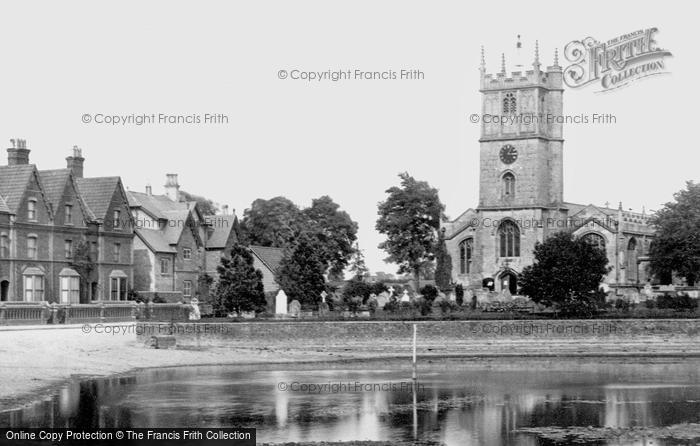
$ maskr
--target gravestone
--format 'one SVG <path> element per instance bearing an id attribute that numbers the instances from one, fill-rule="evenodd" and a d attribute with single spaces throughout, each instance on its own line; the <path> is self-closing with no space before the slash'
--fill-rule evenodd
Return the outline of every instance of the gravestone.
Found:
<path id="1" fill-rule="evenodd" d="M 293 300 L 289 305 L 288 312 L 291 316 L 295 317 L 299 317 L 301 310 L 301 306 L 298 300 Z"/>
<path id="2" fill-rule="evenodd" d="M 330 312 L 328 303 L 323 300 L 319 305 L 318 310 L 319 316 L 324 317 L 322 316 L 327 316 Z"/>
<path id="3" fill-rule="evenodd" d="M 189 314 L 189 320 L 200 320 L 201 316 L 198 299 L 197 298 L 193 298 L 191 302 L 191 310 Z"/>
<path id="4" fill-rule="evenodd" d="M 283 315 L 287 314 L 287 297 L 285 292 L 281 288 L 276 296 L 275 301 L 275 314 Z"/>
<path id="5" fill-rule="evenodd" d="M 404 290 L 400 301 L 403 302 L 410 302 L 410 298 L 407 290 Z"/>
<path id="6" fill-rule="evenodd" d="M 328 295 L 326 291 L 324 291 L 326 290 L 322 291 L 320 295 L 321 299 L 321 302 L 324 303 L 327 301 L 325 300 Z"/>

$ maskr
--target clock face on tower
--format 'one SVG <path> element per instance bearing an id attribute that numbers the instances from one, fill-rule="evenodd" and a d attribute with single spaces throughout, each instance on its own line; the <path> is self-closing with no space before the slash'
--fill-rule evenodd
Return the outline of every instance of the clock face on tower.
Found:
<path id="1" fill-rule="evenodd" d="M 518 155 L 517 153 L 517 149 L 511 145 L 507 144 L 502 147 L 500 151 L 500 158 L 503 163 L 507 164 L 511 164 L 516 161 Z"/>

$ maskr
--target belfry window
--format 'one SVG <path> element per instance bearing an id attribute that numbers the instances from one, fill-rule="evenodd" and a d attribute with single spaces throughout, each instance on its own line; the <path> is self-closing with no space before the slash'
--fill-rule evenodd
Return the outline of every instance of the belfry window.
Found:
<path id="1" fill-rule="evenodd" d="M 508 172 L 503 175 L 502 179 L 503 183 L 503 193 L 504 197 L 512 198 L 515 194 L 515 176 L 510 172 Z"/>
<path id="2" fill-rule="evenodd" d="M 459 267 L 460 274 L 466 274 L 470 273 L 471 269 L 471 265 L 473 252 L 473 238 L 469 238 L 459 243 L 460 263 L 460 269 Z"/>
<path id="3" fill-rule="evenodd" d="M 513 221 L 507 220 L 501 223 L 498 230 L 499 239 L 500 257 L 520 257 L 520 231 L 516 224 Z"/>
<path id="4" fill-rule="evenodd" d="M 506 93 L 503 99 L 503 114 L 516 114 L 516 99 L 514 93 Z"/>

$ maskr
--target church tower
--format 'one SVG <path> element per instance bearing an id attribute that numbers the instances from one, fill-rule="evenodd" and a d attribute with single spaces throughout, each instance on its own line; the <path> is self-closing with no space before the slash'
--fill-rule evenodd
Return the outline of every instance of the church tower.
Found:
<path id="1" fill-rule="evenodd" d="M 537 43 L 532 69 L 524 72 L 517 71 L 507 74 L 504 55 L 501 60 L 501 71 L 494 75 L 486 73 L 484 56 L 482 50 L 480 90 L 482 94 L 482 120 L 480 141 L 480 180 L 479 209 L 544 207 L 548 208 L 561 206 L 563 199 L 562 185 L 563 181 L 562 99 L 563 92 L 562 73 L 557 60 L 545 71 L 541 71 Z"/>
<path id="2" fill-rule="evenodd" d="M 555 53 L 554 64 L 543 70 L 540 63 L 538 46 L 536 42 L 532 69 L 507 73 L 505 57 L 501 56 L 501 71 L 492 75 L 486 72 L 484 55 L 482 50 L 480 73 L 480 91 L 482 95 L 482 118 L 481 122 L 479 202 L 475 211 L 479 224 L 472 232 L 471 266 L 468 275 L 470 284 L 479 285 L 480 280 L 491 282 L 496 291 L 508 290 L 516 294 L 518 277 L 524 267 L 532 263 L 535 244 L 542 241 L 559 228 L 548 224 L 566 218 L 563 200 L 563 168 L 562 99 L 563 95 L 562 72 Z"/>

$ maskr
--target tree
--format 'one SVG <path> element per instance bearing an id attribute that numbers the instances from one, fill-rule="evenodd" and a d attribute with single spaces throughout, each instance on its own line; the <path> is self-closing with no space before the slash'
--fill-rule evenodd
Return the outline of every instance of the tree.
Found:
<path id="1" fill-rule="evenodd" d="M 206 216 L 210 216 L 218 214 L 218 206 L 211 200 L 201 196 L 189 193 L 185 191 L 180 191 L 180 201 L 190 202 L 193 201 L 197 203 L 197 206 L 202 214 L 202 215 Z"/>
<path id="2" fill-rule="evenodd" d="M 301 211 L 292 201 L 282 196 L 278 196 L 268 200 L 262 199 L 257 199 L 252 203 L 251 208 L 245 210 L 240 227 L 244 243 L 270 247 L 289 248 L 301 231 L 300 222 Z"/>
<path id="3" fill-rule="evenodd" d="M 293 250 L 299 238 L 303 234 L 316 239 L 318 243 L 314 245 L 318 250 L 317 256 L 324 264 L 324 273 L 328 272 L 331 277 L 341 277 L 353 252 L 353 244 L 356 240 L 358 226 L 345 211 L 340 211 L 340 207 L 328 195 L 312 200 L 311 206 L 302 210 L 286 197 L 276 197 L 269 200 L 258 199 L 253 202 L 250 209 L 246 209 L 241 226 L 242 239 L 248 244 L 277 247 Z"/>
<path id="4" fill-rule="evenodd" d="M 317 238 L 322 249 L 320 255 L 326 266 L 328 272 L 331 277 L 342 277 L 343 272 L 354 252 L 353 245 L 357 238 L 358 225 L 351 218 L 347 212 L 340 210 L 340 206 L 328 196 L 323 196 L 312 200 L 312 205 L 302 211 L 303 220 L 299 222 L 306 232 Z"/>
<path id="5" fill-rule="evenodd" d="M 354 247 L 354 251 L 351 258 L 349 267 L 349 271 L 353 276 L 353 278 L 357 278 L 362 280 L 369 275 L 369 270 L 366 266 L 364 256 L 357 243 L 356 243 Z"/>
<path id="6" fill-rule="evenodd" d="M 580 308 L 589 308 L 596 303 L 598 289 L 604 277 L 608 272 L 606 252 L 590 244 L 584 238 L 575 238 L 571 232 L 563 231 L 553 235 L 541 243 L 536 244 L 534 252 L 534 263 L 524 268 L 520 278 L 521 292 L 537 303 L 552 304 L 556 303 L 561 305 L 564 310 L 576 310 Z"/>
<path id="7" fill-rule="evenodd" d="M 73 248 L 73 255 L 70 261 L 70 266 L 79 274 L 80 288 L 80 302 L 85 303 L 89 302 L 88 290 L 91 277 L 95 267 L 95 263 L 90 251 L 90 245 L 87 241 L 79 240 Z"/>
<path id="8" fill-rule="evenodd" d="M 420 273 L 434 258 L 438 230 L 440 226 L 440 221 L 444 207 L 440 202 L 437 189 L 431 187 L 427 182 L 418 181 L 407 173 L 400 173 L 401 187 L 392 187 L 387 190 L 388 198 L 379 204 L 378 209 L 379 218 L 376 224 L 376 229 L 387 236 L 387 240 L 378 245 L 390 255 L 385 260 L 399 264 L 398 274 L 412 273 L 416 283 L 416 289 L 419 289 Z"/>
<path id="9" fill-rule="evenodd" d="M 656 229 L 655 238 L 650 248 L 650 271 L 667 282 L 674 271 L 679 277 L 684 277 L 689 285 L 694 285 L 700 276 L 700 185 L 690 181 L 686 183 L 686 189 L 673 194 L 675 201 L 667 203 L 651 218 L 650 222 Z"/>
<path id="10" fill-rule="evenodd" d="M 276 274 L 276 281 L 285 292 L 290 299 L 294 299 L 305 305 L 316 305 L 320 300 L 320 293 L 325 290 L 325 280 L 324 276 L 325 266 L 319 255 L 321 249 L 318 245 L 318 241 L 307 235 L 302 235 L 293 249 L 287 249 Z"/>
<path id="11" fill-rule="evenodd" d="M 258 311 L 264 311 L 266 302 L 262 280 L 262 272 L 254 268 L 254 260 L 250 251 L 242 245 L 236 244 L 232 247 L 230 257 L 223 257 L 217 267 L 219 278 L 215 291 L 215 295 L 218 308 L 227 312 Z"/>
<path id="12" fill-rule="evenodd" d="M 452 261 L 447 249 L 444 237 L 444 231 L 440 231 L 435 255 L 436 263 L 435 275 L 434 274 L 437 287 L 441 290 L 445 290 L 449 289 L 452 281 L 451 271 L 452 269 Z"/>

